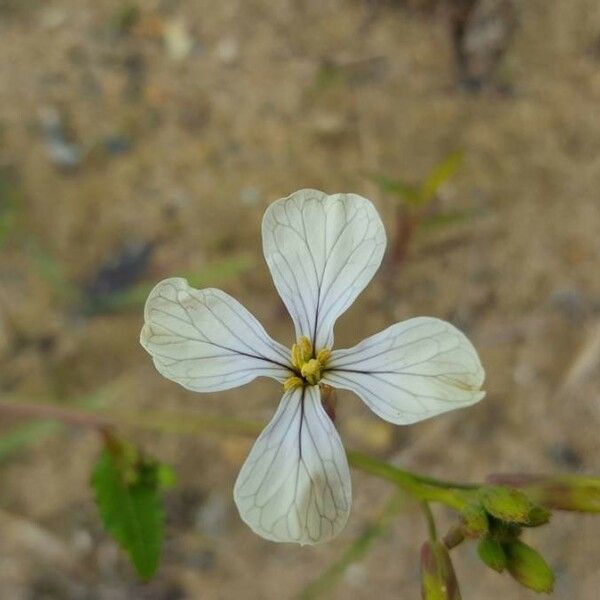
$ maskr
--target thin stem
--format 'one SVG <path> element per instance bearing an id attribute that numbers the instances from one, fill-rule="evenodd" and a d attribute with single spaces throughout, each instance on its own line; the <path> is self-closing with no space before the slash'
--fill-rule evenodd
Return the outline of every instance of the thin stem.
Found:
<path id="1" fill-rule="evenodd" d="M 0 412 L 17 417 L 25 417 L 62 422 L 67 424 L 99 430 L 105 430 L 113 425 L 112 419 L 87 411 L 69 408 L 54 404 L 31 402 L 24 402 L 8 400 L 0 400 Z"/>
<path id="2" fill-rule="evenodd" d="M 61 421 L 67 424 L 95 429 L 102 434 L 121 425 L 172 433 L 194 433 L 201 431 L 216 433 L 231 433 L 241 435 L 256 435 L 262 431 L 264 424 L 252 421 L 244 421 L 216 415 L 177 415 L 173 416 L 156 411 L 146 411 L 142 413 L 119 411 L 109 415 L 60 405 L 12 400 L 0 400 L 0 413 L 43 420 Z M 401 469 L 375 458 L 350 449 L 347 453 L 349 464 L 359 470 L 392 482 L 419 501 L 442 503 L 457 510 L 462 509 L 478 486 L 457 484 L 443 481 Z"/>
<path id="3" fill-rule="evenodd" d="M 434 517 L 428 502 L 422 501 L 420 504 L 423 513 L 425 517 L 427 523 L 428 533 L 429 537 L 432 542 L 437 540 L 437 532 Z"/>
<path id="4" fill-rule="evenodd" d="M 418 500 L 445 504 L 457 510 L 461 510 L 469 500 L 476 488 L 456 488 L 451 484 L 425 477 L 406 471 L 374 458 L 355 451 L 347 451 L 348 460 L 351 466 L 376 476 L 393 482 Z"/>

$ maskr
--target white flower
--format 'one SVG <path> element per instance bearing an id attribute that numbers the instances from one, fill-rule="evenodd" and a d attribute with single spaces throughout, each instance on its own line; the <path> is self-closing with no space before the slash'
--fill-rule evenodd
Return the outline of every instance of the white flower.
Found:
<path id="1" fill-rule="evenodd" d="M 377 211 L 369 200 L 354 194 L 329 195 L 308 188 L 269 205 L 262 222 L 263 251 L 275 285 L 294 321 L 297 341 L 291 351 L 269 337 L 258 321 L 239 302 L 218 289 L 194 290 L 181 278 L 166 279 L 156 286 L 146 302 L 141 342 L 162 375 L 195 392 L 213 392 L 243 385 L 262 375 L 274 378 L 285 386 L 278 410 L 256 442 L 240 472 L 234 488 L 234 498 L 242 518 L 257 534 L 274 541 L 314 544 L 330 540 L 344 528 L 351 506 L 351 482 L 346 456 L 339 435 L 321 403 L 320 384 L 354 391 L 379 417 L 396 424 L 408 424 L 480 401 L 484 373 L 476 352 L 466 337 L 449 323 L 425 316 L 398 323 L 350 348 L 332 351 L 334 323 L 370 281 L 382 261 L 386 243 L 385 231 Z"/>

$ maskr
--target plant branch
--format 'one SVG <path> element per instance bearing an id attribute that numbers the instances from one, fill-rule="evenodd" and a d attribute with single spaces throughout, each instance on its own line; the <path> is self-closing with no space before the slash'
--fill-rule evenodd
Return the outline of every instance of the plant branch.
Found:
<path id="1" fill-rule="evenodd" d="M 430 506 L 428 502 L 422 501 L 420 504 L 423 513 L 425 517 L 427 523 L 428 533 L 429 537 L 432 542 L 437 540 L 437 531 L 434 517 Z"/>
<path id="2" fill-rule="evenodd" d="M 403 470 L 372 457 L 350 450 L 347 454 L 350 465 L 365 472 L 390 481 L 394 483 L 418 500 L 429 502 L 436 502 L 444 504 L 460 511 L 467 503 L 477 488 L 476 486 L 465 486 L 457 487 L 452 483 L 418 475 L 409 471 Z"/>
<path id="3" fill-rule="evenodd" d="M 113 419 L 88 411 L 70 408 L 55 404 L 31 402 L 25 402 L 10 400 L 0 400 L 0 413 L 10 416 L 32 418 L 40 420 L 60 421 L 67 424 L 94 429 L 102 431 L 114 426 Z"/>
<path id="4" fill-rule="evenodd" d="M 13 400 L 0 400 L 0 413 L 42 420 L 60 421 L 67 424 L 94 429 L 103 434 L 120 425 L 171 433 L 194 433 L 201 431 L 216 433 L 230 433 L 240 435 L 258 435 L 265 426 L 261 422 L 238 420 L 226 416 L 186 414 L 184 418 L 180 415 L 173 416 L 157 411 L 147 411 L 143 413 L 127 411 L 114 411 L 110 414 L 53 404 Z M 349 463 L 352 467 L 383 479 L 393 482 L 405 492 L 420 501 L 441 503 L 459 510 L 466 504 L 477 487 L 443 481 L 401 469 L 376 458 L 349 449 L 347 453 Z"/>

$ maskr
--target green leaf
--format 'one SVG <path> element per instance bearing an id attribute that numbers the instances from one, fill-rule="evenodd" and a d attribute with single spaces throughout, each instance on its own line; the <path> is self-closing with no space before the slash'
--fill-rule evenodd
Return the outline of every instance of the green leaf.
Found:
<path id="1" fill-rule="evenodd" d="M 449 154 L 435 167 L 430 172 L 421 186 L 420 190 L 421 204 L 428 204 L 435 196 L 443 184 L 454 176 L 462 164 L 464 157 L 464 152 L 460 149 Z"/>
<path id="2" fill-rule="evenodd" d="M 142 459 L 129 451 L 117 454 L 113 448 L 104 450 L 93 471 L 91 483 L 95 492 L 96 502 L 105 528 L 117 541 L 128 554 L 137 572 L 142 579 L 146 580 L 152 577 L 158 566 L 164 530 L 164 510 L 159 492 L 161 485 L 159 474 L 160 464 Z"/>
<path id="3" fill-rule="evenodd" d="M 375 182 L 382 191 L 396 196 L 402 200 L 405 205 L 412 206 L 417 206 L 421 204 L 420 192 L 418 188 L 404 181 L 397 179 L 393 179 L 380 175 L 373 175 L 369 178 Z"/>
<path id="4" fill-rule="evenodd" d="M 439 213 L 423 217 L 419 223 L 419 228 L 430 230 L 439 229 L 443 227 L 461 224 L 481 215 L 481 212 L 473 209 L 469 210 L 456 210 Z"/>

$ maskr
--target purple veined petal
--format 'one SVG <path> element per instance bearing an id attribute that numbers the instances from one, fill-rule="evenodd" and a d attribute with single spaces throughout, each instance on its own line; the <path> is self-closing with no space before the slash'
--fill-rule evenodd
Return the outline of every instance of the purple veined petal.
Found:
<path id="1" fill-rule="evenodd" d="M 346 455 L 337 431 L 321 405 L 319 386 L 296 388 L 285 393 L 273 418 L 256 441 L 239 474 L 234 489 L 234 499 L 242 518 L 255 533 L 271 541 L 305 544 L 316 544 L 330 540 L 345 527 L 351 504 L 351 481 Z"/>
<path id="2" fill-rule="evenodd" d="M 484 380 L 484 371 L 475 348 L 462 332 L 449 323 L 435 318 L 421 317 L 398 323 L 364 340 L 353 348 L 333 351 L 321 382 L 335 387 L 354 391 L 379 417 L 396 424 L 410 424 L 452 410 L 472 405 L 482 399 L 486 393 L 480 390 Z"/>
<path id="3" fill-rule="evenodd" d="M 317 351 L 322 348 L 331 348 L 333 343 L 333 326 L 338 317 L 345 312 L 370 281 L 380 265 L 386 246 L 385 231 L 377 210 L 369 200 L 354 194 L 341 194 L 329 195 L 317 190 L 305 189 L 277 201 L 268 207 L 263 218 L 262 230 L 264 254 L 276 287 L 293 319 L 297 338 L 308 336 Z"/>
<path id="4" fill-rule="evenodd" d="M 160 282 L 151 292 L 146 302 L 144 315 L 145 321 L 140 338 L 141 345 L 149 352 L 158 371 L 167 378 L 193 391 L 212 392 L 237 387 L 249 382 L 260 376 L 267 376 L 282 382 L 292 374 L 289 364 L 289 351 L 282 345 L 272 340 L 254 316 L 232 297 L 217 289 L 196 290 L 190 287 L 184 278 L 171 278 Z"/>

